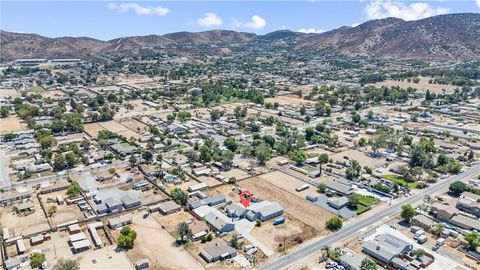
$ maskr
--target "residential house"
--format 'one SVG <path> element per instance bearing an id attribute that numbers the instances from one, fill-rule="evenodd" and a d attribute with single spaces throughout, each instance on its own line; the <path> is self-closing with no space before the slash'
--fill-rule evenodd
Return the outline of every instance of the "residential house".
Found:
<path id="1" fill-rule="evenodd" d="M 449 222 L 460 227 L 464 229 L 471 230 L 475 230 L 480 231 L 480 222 L 478 219 L 474 219 L 466 216 L 461 215 L 457 215 L 453 217 Z"/>
<path id="2" fill-rule="evenodd" d="M 426 231 L 434 231 L 436 228 L 436 223 L 429 218 L 423 215 L 417 215 L 412 218 L 412 224 L 421 228 Z"/>
<path id="3" fill-rule="evenodd" d="M 360 270 L 362 261 L 366 258 L 364 255 L 353 253 L 346 253 L 340 257 L 340 265 L 344 266 L 346 270 Z"/>
<path id="4" fill-rule="evenodd" d="M 109 226 L 113 229 L 117 229 L 130 224 L 132 223 L 132 217 L 130 214 L 126 214 L 115 218 L 112 218 L 108 220 Z"/>
<path id="5" fill-rule="evenodd" d="M 455 215 L 459 212 L 453 205 L 447 205 L 439 203 L 433 203 L 430 210 L 433 216 L 443 221 L 447 221 L 449 220 Z"/>
<path id="6" fill-rule="evenodd" d="M 227 202 L 226 201 L 226 199 L 225 195 L 221 194 L 218 194 L 218 195 L 207 197 L 207 198 L 196 201 L 189 203 L 189 208 L 192 210 L 204 205 L 212 206 Z"/>
<path id="7" fill-rule="evenodd" d="M 228 245 L 228 243 L 221 239 L 219 239 L 200 250 L 200 255 L 206 262 L 210 263 L 226 259 L 236 257 L 237 253 L 236 249 L 233 248 Z"/>
<path id="8" fill-rule="evenodd" d="M 262 221 L 266 221 L 270 219 L 274 218 L 283 214 L 283 207 L 277 202 L 262 201 L 262 202 L 251 204 L 248 208 L 248 213 L 246 214 L 246 218 L 251 221 L 256 221 L 254 220 L 259 219 Z"/>
<path id="9" fill-rule="evenodd" d="M 200 240 L 200 239 L 208 234 L 209 228 L 207 224 L 205 222 L 201 221 L 198 221 L 194 223 L 189 225 L 190 230 L 189 235 L 190 238 L 194 241 Z"/>
<path id="10" fill-rule="evenodd" d="M 212 208 L 210 212 L 205 216 L 204 217 L 205 220 L 214 232 L 219 235 L 233 231 L 235 226 L 231 219 L 226 216 L 222 213 L 220 212 L 216 209 Z"/>

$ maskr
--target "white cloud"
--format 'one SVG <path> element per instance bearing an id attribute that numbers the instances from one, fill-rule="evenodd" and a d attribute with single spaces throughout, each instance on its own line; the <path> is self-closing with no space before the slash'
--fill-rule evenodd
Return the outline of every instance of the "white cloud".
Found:
<path id="1" fill-rule="evenodd" d="M 267 21 L 261 17 L 257 15 L 253 15 L 255 16 L 252 16 L 251 21 L 243 24 L 241 25 L 246 28 L 250 28 L 256 30 L 263 28 L 267 25 Z"/>
<path id="2" fill-rule="evenodd" d="M 388 17 L 395 17 L 400 18 L 406 20 L 416 20 L 432 16 L 448 13 L 451 9 L 440 7 L 436 8 L 427 3 L 413 3 L 406 5 L 401 2 L 386 1 L 378 0 L 373 0 L 365 7 L 364 11 L 366 14 L 368 19 L 380 19 Z M 479 0 L 475 0 L 478 2 Z"/>
<path id="3" fill-rule="evenodd" d="M 198 25 L 205 27 L 219 26 L 223 25 L 223 22 L 221 18 L 217 15 L 216 14 L 211 12 L 208 12 L 203 15 L 205 16 L 196 20 L 196 21 Z"/>
<path id="4" fill-rule="evenodd" d="M 480 10 L 480 0 L 476 0 L 476 4 Z"/>
<path id="5" fill-rule="evenodd" d="M 321 33 L 325 32 L 325 30 L 313 28 L 302 28 L 297 31 L 299 32 L 308 34 L 315 33 Z"/>
<path id="6" fill-rule="evenodd" d="M 166 15 L 169 11 L 169 10 L 170 9 L 159 6 L 142 6 L 136 3 L 108 3 L 108 8 L 113 10 L 117 10 L 122 13 L 125 13 L 131 10 L 135 12 L 135 14 L 140 15 L 155 15 L 162 16 Z"/>
<path id="7" fill-rule="evenodd" d="M 355 27 L 361 24 L 362 23 L 354 23 L 349 26 L 354 27 Z"/>

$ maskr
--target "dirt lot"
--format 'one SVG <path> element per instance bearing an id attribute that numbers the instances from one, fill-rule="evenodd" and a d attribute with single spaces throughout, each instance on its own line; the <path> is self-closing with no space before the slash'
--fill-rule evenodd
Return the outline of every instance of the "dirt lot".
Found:
<path id="1" fill-rule="evenodd" d="M 44 208 L 48 211 L 49 207 L 54 206 L 58 209 L 56 212 L 51 218 L 52 223 L 53 221 L 53 226 L 65 223 L 71 221 L 75 220 L 79 220 L 79 221 L 84 219 L 84 215 L 76 204 L 67 205 L 65 201 L 64 204 L 60 205 L 56 202 L 56 196 L 61 195 L 66 200 L 65 190 L 60 191 L 43 195 L 40 196 Z"/>
<path id="2" fill-rule="evenodd" d="M 36 196 L 32 196 L 32 201 L 35 206 L 35 211 L 28 215 L 24 216 L 20 216 L 13 212 L 12 211 L 13 206 L 20 204 L 17 202 L 8 206 L 0 208 L 0 223 L 7 227 L 12 231 L 14 236 L 23 235 L 29 235 L 38 232 L 46 230 L 50 228 L 47 221 L 45 216 L 40 206 L 40 204 Z"/>
<path id="3" fill-rule="evenodd" d="M 331 156 L 334 162 L 337 161 L 343 162 L 347 162 L 347 160 L 343 158 L 345 156 L 349 157 L 352 160 L 357 160 L 363 168 L 363 166 L 368 166 L 372 168 L 374 168 L 386 164 L 386 160 L 383 158 L 377 158 L 379 159 L 369 157 L 364 153 L 360 151 L 356 150 L 348 150 L 336 154 Z"/>
<path id="4" fill-rule="evenodd" d="M 112 121 L 101 122 L 99 123 L 104 129 L 117 133 L 128 130 L 128 128 L 127 128 L 116 121 L 110 120 Z"/>
<path id="5" fill-rule="evenodd" d="M 128 255 L 132 262 L 135 262 L 146 257 L 148 257 L 154 268 L 167 269 L 203 269 L 203 267 L 198 261 L 191 257 L 189 253 L 175 246 L 175 239 L 158 223 L 153 216 L 158 214 L 151 215 L 144 220 L 141 215 L 137 213 L 134 217 L 132 228 L 137 231 L 137 238 L 135 242 L 135 246 L 132 250 L 128 251 Z M 173 214 L 172 216 L 182 217 L 182 215 Z M 157 218 L 163 220 L 164 216 L 160 218 Z M 179 222 L 184 221 L 179 218 Z M 191 217 L 187 212 L 186 214 Z"/>
<path id="6" fill-rule="evenodd" d="M 284 208 L 284 212 L 290 215 L 292 215 L 300 221 L 314 228 L 319 231 L 324 231 L 325 225 L 325 221 L 333 215 L 325 210 L 308 202 L 304 199 L 302 199 L 288 192 L 281 189 L 258 177 L 254 177 L 247 180 L 240 182 L 240 186 L 247 189 L 260 198 L 266 200 L 279 202 Z"/>
<path id="7" fill-rule="evenodd" d="M 228 179 L 228 178 L 233 177 L 235 177 L 237 180 L 242 179 L 243 179 L 249 176 L 249 174 L 242 170 L 240 169 L 234 168 L 228 171 L 221 172 L 221 175 Z"/>
<path id="8" fill-rule="evenodd" d="M 106 130 L 102 126 L 97 123 L 90 123 L 84 125 L 84 132 L 90 136 L 91 137 L 95 139 L 98 137 L 98 133 L 103 130 Z"/>
<path id="9" fill-rule="evenodd" d="M 21 123 L 19 118 L 15 117 L 8 117 L 6 118 L 1 118 L 0 121 L 0 132 L 1 134 L 11 132 L 19 131 L 28 129 L 27 125 L 25 123 Z"/>
<path id="10" fill-rule="evenodd" d="M 266 97 L 265 102 L 270 102 L 272 103 L 277 102 L 281 105 L 292 104 L 298 105 L 305 104 L 313 104 L 313 102 L 308 100 L 303 99 L 296 96 L 292 96 L 288 95 L 290 96 L 279 96 L 272 98 L 267 98 Z"/>
<path id="11" fill-rule="evenodd" d="M 274 251 L 278 251 L 279 244 L 284 242 L 284 238 L 288 249 L 288 247 L 294 246 L 293 238 L 297 236 L 301 236 L 304 241 L 314 237 L 318 233 L 315 229 L 299 221 L 288 214 L 284 214 L 283 217 L 287 218 L 286 219 L 285 223 L 280 225 L 274 226 L 272 222 L 267 222 L 263 223 L 261 227 L 255 227 L 251 232 L 252 235 L 261 242 L 265 244 L 269 248 Z"/>
<path id="12" fill-rule="evenodd" d="M 84 252 L 80 258 L 79 256 L 80 269 L 111 269 L 131 270 L 135 269 L 133 265 L 129 260 L 125 252 L 119 252 L 115 250 L 117 246 L 109 246 L 104 248 L 88 252 Z M 97 263 L 93 263 L 93 259 L 95 259 Z"/>
<path id="13" fill-rule="evenodd" d="M 124 119 L 126 120 L 122 120 L 118 121 L 124 126 L 135 132 L 137 132 L 143 134 L 148 131 L 148 126 L 134 119 Z"/>
<path id="14" fill-rule="evenodd" d="M 294 189 L 306 183 L 296 178 L 279 171 L 268 173 L 258 177 L 290 193 L 303 199 L 309 194 L 315 193 L 316 187 L 309 185 L 310 187 L 306 190 L 298 192 Z"/>
<path id="15" fill-rule="evenodd" d="M 389 86 L 387 87 L 396 86 L 400 86 L 401 88 L 405 88 L 405 89 L 409 87 L 415 88 L 419 91 L 425 92 L 428 88 L 432 93 L 438 93 L 442 94 L 444 89 L 448 92 L 453 92 L 457 86 L 451 85 L 431 84 L 430 85 L 428 81 L 432 78 L 424 77 L 420 77 L 420 79 L 419 83 L 407 82 L 406 80 L 402 82 L 402 81 L 387 80 L 383 82 L 376 83 L 375 86 Z"/>
<path id="16" fill-rule="evenodd" d="M 53 99 L 62 99 L 65 95 L 66 94 L 62 91 L 58 90 L 49 90 L 42 92 L 41 96 L 45 98 L 49 97 Z"/>
<path id="17" fill-rule="evenodd" d="M 214 186 L 220 184 L 221 182 L 212 177 L 204 176 L 200 176 L 202 177 L 198 177 L 199 181 L 203 182 L 201 183 L 205 183 L 209 186 Z"/>
<path id="18" fill-rule="evenodd" d="M 0 89 L 0 98 L 10 99 L 12 100 L 16 98 L 21 96 L 21 94 L 14 89 L 12 88 L 9 88 L 5 89 Z"/>

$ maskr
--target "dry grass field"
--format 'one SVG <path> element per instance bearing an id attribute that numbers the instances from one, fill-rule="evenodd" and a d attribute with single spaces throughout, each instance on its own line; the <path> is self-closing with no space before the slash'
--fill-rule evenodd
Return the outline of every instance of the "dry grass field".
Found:
<path id="1" fill-rule="evenodd" d="M 90 123 L 84 125 L 84 132 L 91 137 L 95 139 L 98 137 L 98 133 L 103 130 L 106 130 L 102 126 L 97 123 Z"/>
<path id="2" fill-rule="evenodd" d="M 419 91 L 421 92 L 425 92 L 429 90 L 433 93 L 440 93 L 440 94 L 444 92 L 444 90 L 447 92 L 452 92 L 459 87 L 452 85 L 430 84 L 429 81 L 432 78 L 424 77 L 420 77 L 420 79 L 419 83 L 418 83 L 403 81 L 388 80 L 374 84 L 376 86 L 388 86 L 386 87 L 398 86 L 405 89 L 409 87 L 415 88 Z"/>
<path id="3" fill-rule="evenodd" d="M 293 216 L 300 221 L 310 226 L 319 231 L 324 231 L 325 227 L 325 221 L 334 215 L 329 212 L 307 201 L 292 194 L 258 177 L 253 177 L 251 178 L 240 182 L 240 187 L 247 189 L 257 197 L 266 200 L 279 202 L 284 208 L 285 213 Z"/>
<path id="4" fill-rule="evenodd" d="M 6 133 L 19 131 L 23 130 L 27 130 L 28 128 L 26 124 L 21 122 L 19 118 L 15 117 L 8 117 L 4 118 L 0 118 L 0 133 L 2 134 Z"/>

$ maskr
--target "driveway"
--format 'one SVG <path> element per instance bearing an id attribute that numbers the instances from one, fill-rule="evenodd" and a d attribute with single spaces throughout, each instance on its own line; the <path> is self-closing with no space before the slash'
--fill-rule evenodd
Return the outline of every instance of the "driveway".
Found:
<path id="1" fill-rule="evenodd" d="M 249 233 L 255 226 L 255 222 L 251 222 L 246 219 L 242 219 L 240 220 L 235 222 L 235 230 L 236 230 L 238 234 L 242 234 L 244 238 L 248 240 L 251 244 L 259 248 L 266 256 L 270 257 L 274 255 L 275 255 L 275 253 L 267 247 L 264 245 L 253 236 Z"/>

